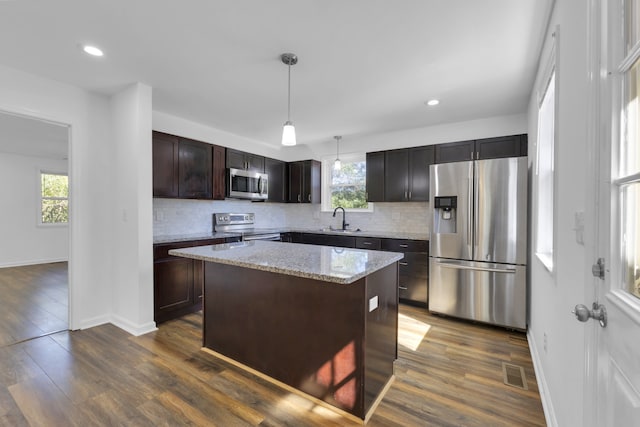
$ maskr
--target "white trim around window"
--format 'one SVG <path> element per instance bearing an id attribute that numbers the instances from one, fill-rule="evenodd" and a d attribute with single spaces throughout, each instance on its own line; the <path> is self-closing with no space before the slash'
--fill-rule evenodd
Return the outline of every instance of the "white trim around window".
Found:
<path id="1" fill-rule="evenodd" d="M 334 208 L 331 205 L 331 195 L 330 191 L 333 167 L 336 159 L 335 156 L 327 157 L 322 158 L 322 195 L 321 212 L 333 212 Z M 343 165 L 351 162 L 366 161 L 366 156 L 364 152 L 360 154 L 350 154 L 340 155 L 340 159 Z M 374 211 L 373 203 L 368 203 L 366 208 L 346 208 L 346 212 L 359 212 L 366 213 Z"/>

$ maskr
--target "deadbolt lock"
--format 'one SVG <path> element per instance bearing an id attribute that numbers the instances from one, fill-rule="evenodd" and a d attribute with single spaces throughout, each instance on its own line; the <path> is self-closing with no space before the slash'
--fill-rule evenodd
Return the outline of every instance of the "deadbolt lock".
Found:
<path id="1" fill-rule="evenodd" d="M 603 280 L 604 280 L 605 274 L 605 262 L 604 258 L 598 258 L 597 262 L 596 263 L 592 265 L 592 272 L 593 276 L 597 277 Z"/>

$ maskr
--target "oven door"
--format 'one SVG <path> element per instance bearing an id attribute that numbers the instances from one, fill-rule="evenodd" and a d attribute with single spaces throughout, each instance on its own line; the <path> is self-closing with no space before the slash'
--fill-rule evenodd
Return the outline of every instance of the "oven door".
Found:
<path id="1" fill-rule="evenodd" d="M 247 235 L 243 236 L 243 241 L 253 241 L 257 240 L 270 241 L 281 241 L 281 237 L 279 233 L 270 233 L 272 234 L 267 234 Z"/>
<path id="2" fill-rule="evenodd" d="M 233 198 L 238 198 L 256 200 L 266 200 L 268 197 L 268 176 L 265 174 L 230 168 L 228 174 L 228 192 L 227 196 Z"/>

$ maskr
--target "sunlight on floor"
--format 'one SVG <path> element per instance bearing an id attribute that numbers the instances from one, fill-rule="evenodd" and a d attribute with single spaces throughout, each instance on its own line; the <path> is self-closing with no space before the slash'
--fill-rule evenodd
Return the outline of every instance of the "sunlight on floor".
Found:
<path id="1" fill-rule="evenodd" d="M 424 338 L 431 328 L 431 325 L 414 319 L 401 313 L 398 314 L 399 319 L 398 336 L 398 344 L 412 351 L 416 351 Z"/>
<path id="2" fill-rule="evenodd" d="M 327 419 L 335 420 L 343 417 L 336 412 L 317 404 L 310 400 L 296 394 L 290 393 L 279 401 L 277 406 L 280 410 L 291 413 L 297 413 L 302 414 L 306 412 L 311 412 L 319 415 Z"/>

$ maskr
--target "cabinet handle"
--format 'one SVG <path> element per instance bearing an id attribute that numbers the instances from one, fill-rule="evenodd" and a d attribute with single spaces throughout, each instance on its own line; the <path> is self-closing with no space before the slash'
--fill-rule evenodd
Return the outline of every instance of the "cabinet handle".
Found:
<path id="1" fill-rule="evenodd" d="M 407 194 L 408 196 L 407 191 L 405 191 L 404 194 L 404 198 L 407 199 L 408 199 Z"/>
<path id="2" fill-rule="evenodd" d="M 408 290 L 408 288 L 406 287 L 399 286 L 399 289 L 402 290 Z"/>
<path id="3" fill-rule="evenodd" d="M 363 242 L 364 245 L 370 245 L 373 243 L 369 242 Z"/>
<path id="4" fill-rule="evenodd" d="M 399 262 L 399 264 L 403 266 L 407 266 L 409 264 L 406 262 Z"/>
<path id="5" fill-rule="evenodd" d="M 400 247 L 404 248 L 408 248 L 408 245 L 406 244 L 399 244 Z"/>
<path id="6" fill-rule="evenodd" d="M 408 194 L 409 194 L 409 197 L 407 198 L 411 199 L 412 195 L 412 193 L 410 190 Z"/>
<path id="7" fill-rule="evenodd" d="M 298 194 L 297 199 L 298 202 L 301 202 L 301 196 L 302 195 Z"/>
<path id="8" fill-rule="evenodd" d="M 471 154 L 471 160 L 475 159 L 474 158 L 474 152 L 472 149 Z"/>
<path id="9" fill-rule="evenodd" d="M 308 201 L 311 202 L 311 194 L 309 194 L 308 197 Z"/>

